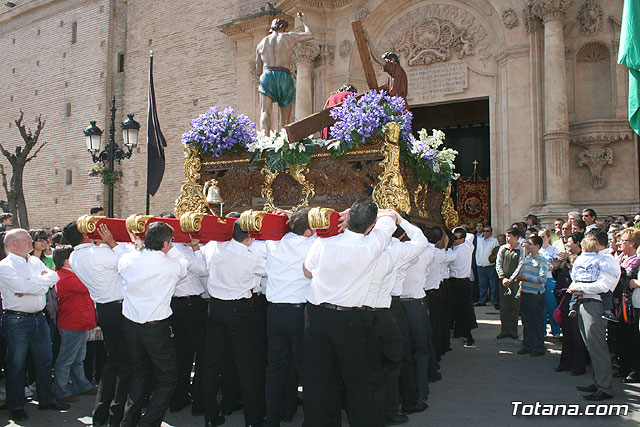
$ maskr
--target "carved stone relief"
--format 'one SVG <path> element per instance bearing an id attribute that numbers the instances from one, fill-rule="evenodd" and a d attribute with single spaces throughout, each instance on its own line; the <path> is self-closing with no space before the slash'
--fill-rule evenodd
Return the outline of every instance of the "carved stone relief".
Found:
<path id="1" fill-rule="evenodd" d="M 317 65 L 333 65 L 335 56 L 335 47 L 336 46 L 325 44 L 319 46 L 319 53 L 315 60 Z"/>
<path id="2" fill-rule="evenodd" d="M 460 8 L 451 5 L 433 4 L 412 11 L 401 17 L 397 21 L 403 24 L 391 27 L 384 37 L 378 44 L 377 51 L 394 51 L 411 66 L 424 65 L 446 61 L 453 58 L 461 59 L 467 57 L 478 56 L 481 61 L 492 56 L 491 45 L 487 32 L 480 22 L 470 13 Z"/>
<path id="3" fill-rule="evenodd" d="M 367 16 L 371 13 L 369 9 L 365 7 L 365 8 L 360 9 L 356 14 L 356 20 L 363 21 L 365 20 Z"/>
<path id="4" fill-rule="evenodd" d="M 576 62 L 597 62 L 609 59 L 610 53 L 608 47 L 604 43 L 596 41 L 592 41 L 584 44 L 579 50 L 576 55 Z"/>
<path id="5" fill-rule="evenodd" d="M 312 62 L 319 52 L 319 48 L 313 44 L 306 42 L 308 43 L 299 43 L 294 46 L 294 54 L 292 60 L 293 64 L 302 63 L 308 63 Z"/>
<path id="6" fill-rule="evenodd" d="M 504 24 L 507 29 L 511 29 L 519 25 L 519 21 L 518 16 L 514 9 L 512 8 L 508 8 L 503 11 L 502 15 L 502 19 Z"/>
<path id="7" fill-rule="evenodd" d="M 613 163 L 613 151 L 609 148 L 603 148 L 599 149 L 584 149 L 578 153 L 578 166 L 586 166 L 589 168 L 591 175 L 591 186 L 596 189 L 603 187 L 605 183 L 605 179 L 602 175 L 602 170 L 605 165 Z"/>
<path id="8" fill-rule="evenodd" d="M 601 31 L 604 12 L 602 7 L 597 0 L 587 0 L 582 6 L 579 11 L 577 17 L 580 23 L 582 32 L 588 36 L 592 36 L 597 32 Z"/>
<path id="9" fill-rule="evenodd" d="M 527 0 L 527 5 L 525 11 L 525 16 L 534 16 L 542 20 L 557 18 L 559 17 L 564 18 L 566 11 L 572 4 L 574 0 Z"/>
<path id="10" fill-rule="evenodd" d="M 347 57 L 350 55 L 352 48 L 353 44 L 351 41 L 347 40 L 343 40 L 340 45 L 339 52 L 339 53 L 341 57 Z"/>

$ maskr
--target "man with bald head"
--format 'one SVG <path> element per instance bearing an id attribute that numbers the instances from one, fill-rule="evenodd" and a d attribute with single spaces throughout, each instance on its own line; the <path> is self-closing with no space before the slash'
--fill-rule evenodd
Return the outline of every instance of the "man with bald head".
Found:
<path id="1" fill-rule="evenodd" d="M 57 274 L 45 266 L 39 258 L 29 255 L 33 248 L 33 242 L 28 232 L 23 229 L 14 229 L 6 233 L 4 244 L 7 255 L 0 263 L 0 290 L 2 294 L 4 311 L 2 319 L 3 330 L 7 343 L 7 373 L 6 377 L 7 405 L 13 421 L 27 421 L 28 416 L 24 410 L 25 398 L 24 392 L 25 382 L 25 361 L 28 348 L 31 347 L 35 362 L 36 381 L 39 409 L 65 410 L 69 408 L 68 404 L 56 402 L 51 379 L 52 353 L 50 332 L 43 310 L 46 304 L 46 293 L 57 281 Z"/>

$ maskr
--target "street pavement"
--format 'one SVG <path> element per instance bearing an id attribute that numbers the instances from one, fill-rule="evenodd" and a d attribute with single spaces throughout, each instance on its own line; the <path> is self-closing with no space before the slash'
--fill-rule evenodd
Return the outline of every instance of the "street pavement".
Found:
<path id="1" fill-rule="evenodd" d="M 527 426 L 538 424 L 557 426 L 570 424 L 584 426 L 600 426 L 604 425 L 637 426 L 640 422 L 640 384 L 625 384 L 614 378 L 614 399 L 603 402 L 607 404 L 628 404 L 628 415 L 596 416 L 513 416 L 514 407 L 513 402 L 524 402 L 520 405 L 551 404 L 579 405 L 579 411 L 585 411 L 590 403 L 583 400 L 575 385 L 591 385 L 591 370 L 587 367 L 587 374 L 580 376 L 570 376 L 568 372 L 555 373 L 552 369 L 557 366 L 560 355 L 560 342 L 554 338 L 546 338 L 547 356 L 535 357 L 516 354 L 522 341 L 509 339 L 496 340 L 499 329 L 499 316 L 492 306 L 475 308 L 480 328 L 474 330 L 475 346 L 465 348 L 462 340 L 452 339 L 452 351 L 444 355 L 441 365 L 443 380 L 430 384 L 429 408 L 423 413 L 410 415 L 410 422 L 405 426 Z M 65 412 L 39 411 L 36 403 L 30 402 L 26 408 L 31 420 L 18 424 L 8 421 L 8 411 L 0 411 L 0 425 L 20 426 L 79 426 L 92 425 L 90 416 L 94 400 L 94 396 L 81 396 L 79 402 L 73 404 L 70 410 Z M 162 426 L 191 427 L 204 425 L 204 418 L 191 416 L 189 407 L 177 413 L 167 413 Z M 241 410 L 228 417 L 224 426 L 233 427 L 245 426 Z M 303 421 L 300 407 L 294 421 L 282 426 L 301 426 Z M 604 411 L 608 409 L 591 407 L 595 411 Z M 346 425 L 346 415 L 342 421 Z"/>

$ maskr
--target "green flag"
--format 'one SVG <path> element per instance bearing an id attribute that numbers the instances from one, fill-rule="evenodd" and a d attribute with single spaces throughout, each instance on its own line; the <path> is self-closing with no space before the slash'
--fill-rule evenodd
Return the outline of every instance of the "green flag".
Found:
<path id="1" fill-rule="evenodd" d="M 629 68 L 629 91 L 628 108 L 629 122 L 632 129 L 638 134 L 640 134 L 640 0 L 624 0 L 624 4 L 621 29 L 618 63 Z"/>

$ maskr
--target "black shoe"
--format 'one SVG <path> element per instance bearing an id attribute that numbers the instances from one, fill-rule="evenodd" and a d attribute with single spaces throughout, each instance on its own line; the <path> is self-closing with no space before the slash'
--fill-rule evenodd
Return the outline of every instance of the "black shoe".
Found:
<path id="1" fill-rule="evenodd" d="M 234 407 L 221 410 L 221 414 L 225 416 L 229 416 L 230 415 L 234 412 L 242 409 L 243 408 L 243 404 L 242 402 L 238 402 Z"/>
<path id="2" fill-rule="evenodd" d="M 545 352 L 535 351 L 535 350 L 531 352 L 531 357 L 535 357 L 544 356 L 545 354 Z"/>
<path id="3" fill-rule="evenodd" d="M 471 347 L 475 343 L 475 339 L 471 337 L 470 338 L 466 338 L 466 341 L 464 345 L 466 347 Z"/>
<path id="4" fill-rule="evenodd" d="M 597 387 L 593 384 L 592 384 L 588 386 L 576 386 L 577 391 L 593 393 L 597 392 Z"/>
<path id="5" fill-rule="evenodd" d="M 417 403 L 414 407 L 406 409 L 404 408 L 402 409 L 402 413 L 405 414 L 411 414 L 425 411 L 428 408 L 428 404 L 424 401 L 422 400 L 417 402 Z"/>
<path id="6" fill-rule="evenodd" d="M 618 378 L 625 378 L 632 372 L 629 370 L 625 369 L 621 369 L 614 373 L 613 372 L 613 377 Z"/>
<path id="7" fill-rule="evenodd" d="M 569 369 L 563 368 L 559 366 L 555 368 L 554 371 L 557 372 L 569 371 Z"/>
<path id="8" fill-rule="evenodd" d="M 54 401 L 46 404 L 38 405 L 38 410 L 68 410 L 70 407 L 70 405 L 66 403 Z"/>
<path id="9" fill-rule="evenodd" d="M 516 340 L 520 337 L 517 335 L 511 335 L 511 338 L 515 340 Z"/>
<path id="10" fill-rule="evenodd" d="M 580 372 L 572 372 L 574 371 L 570 372 L 570 375 L 573 376 L 577 376 L 584 375 L 585 373 L 584 371 Z"/>
<path id="11" fill-rule="evenodd" d="M 10 418 L 14 421 L 19 422 L 28 420 L 29 418 L 27 414 L 24 409 L 19 409 L 14 411 L 10 411 Z"/>
<path id="12" fill-rule="evenodd" d="M 521 349 L 517 351 L 518 356 L 519 355 L 522 355 L 530 353 L 530 351 L 524 348 L 521 348 Z"/>
<path id="13" fill-rule="evenodd" d="M 592 394 L 584 396 L 583 396 L 585 400 L 592 401 L 600 401 L 605 400 L 612 399 L 612 395 L 610 395 L 601 391 L 597 391 Z"/>
<path id="14" fill-rule="evenodd" d="M 622 380 L 623 383 L 636 383 L 640 382 L 640 378 L 634 373 L 630 374 L 630 375 L 623 379 Z"/>
<path id="15" fill-rule="evenodd" d="M 209 421 L 205 421 L 205 427 L 214 427 L 219 426 L 225 423 L 225 417 L 223 416 L 219 416 L 214 419 L 215 420 Z"/>
<path id="16" fill-rule="evenodd" d="M 385 426 L 394 425 L 398 425 L 406 423 L 409 421 L 409 417 L 406 415 L 399 414 L 395 414 L 390 416 L 385 416 L 384 423 Z"/>
<path id="17" fill-rule="evenodd" d="M 481 303 L 479 302 L 474 304 L 475 307 L 486 306 L 486 303 Z"/>

